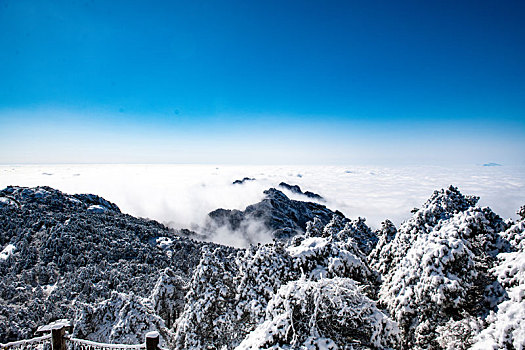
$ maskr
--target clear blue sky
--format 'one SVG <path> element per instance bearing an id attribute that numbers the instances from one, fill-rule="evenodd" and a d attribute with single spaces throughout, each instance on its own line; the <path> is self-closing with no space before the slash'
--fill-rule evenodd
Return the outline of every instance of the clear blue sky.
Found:
<path id="1" fill-rule="evenodd" d="M 270 1 L 46 1 L 0 0 L 0 163 L 120 162 L 243 163 L 448 163 L 525 163 L 525 1 Z"/>

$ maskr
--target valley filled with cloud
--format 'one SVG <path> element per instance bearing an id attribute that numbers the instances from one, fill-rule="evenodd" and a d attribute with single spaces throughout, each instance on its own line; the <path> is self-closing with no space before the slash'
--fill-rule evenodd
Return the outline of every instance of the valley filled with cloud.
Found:
<path id="1" fill-rule="evenodd" d="M 516 212 L 525 197 L 525 167 L 490 166 L 476 165 L 465 167 L 416 166 L 382 167 L 359 166 L 264 166 L 208 165 L 152 165 L 129 164 L 124 165 L 106 164 L 98 165 L 34 165 L 0 166 L 0 188 L 10 185 L 23 186 L 49 186 L 68 193 L 95 193 L 117 204 L 123 212 L 135 216 L 153 219 L 177 229 L 183 228 L 194 229 L 204 224 L 209 212 L 219 208 L 244 210 L 246 206 L 261 201 L 265 196 L 262 191 L 275 186 L 292 199 L 313 201 L 325 205 L 333 211 L 339 210 L 348 218 L 364 217 L 372 228 L 379 228 L 382 221 L 388 218 L 398 225 L 411 216 L 410 210 L 421 205 L 435 189 L 456 185 L 464 194 L 474 194 L 480 197 L 479 206 L 489 206 L 504 218 L 516 218 Z M 217 243 L 238 246 L 247 246 L 246 242 L 224 229 L 210 238 Z M 303 190 L 320 194 L 325 199 L 321 201 L 288 191 L 278 186 L 282 182 L 299 186 Z M 255 237 L 254 241 L 265 242 L 272 239 L 264 233 L 264 227 L 255 225 L 249 230 Z M 245 177 L 254 178 L 241 184 L 232 183 Z"/>

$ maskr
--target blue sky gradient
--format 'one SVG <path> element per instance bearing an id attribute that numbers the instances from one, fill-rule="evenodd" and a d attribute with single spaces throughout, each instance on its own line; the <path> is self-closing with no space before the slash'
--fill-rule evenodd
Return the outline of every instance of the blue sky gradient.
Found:
<path id="1" fill-rule="evenodd" d="M 390 163 L 486 163 L 525 164 L 525 2 L 521 1 L 285 1 L 180 1 L 170 2 L 142 1 L 48 1 L 0 0 L 0 163 L 132 162 L 305 164 Z"/>

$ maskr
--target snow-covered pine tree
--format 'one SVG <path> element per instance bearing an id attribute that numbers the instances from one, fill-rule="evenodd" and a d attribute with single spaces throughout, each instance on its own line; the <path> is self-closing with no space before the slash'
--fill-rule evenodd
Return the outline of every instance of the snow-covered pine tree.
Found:
<path id="1" fill-rule="evenodd" d="M 369 233 L 362 220 L 358 220 L 353 224 L 345 223 L 335 214 L 329 224 L 323 227 L 319 220 L 315 220 L 307 225 L 307 232 L 303 235 L 296 236 L 288 242 L 276 241 L 270 244 L 253 246 L 237 254 L 236 258 L 222 256 L 220 252 L 205 250 L 201 262 L 195 271 L 186 300 L 184 311 L 178 321 L 176 343 L 177 347 L 190 349 L 207 346 L 231 348 L 239 344 L 243 338 L 266 320 L 268 303 L 273 298 L 281 286 L 300 279 L 316 281 L 336 277 L 355 279 L 360 286 L 358 291 L 373 296 L 377 287 L 378 275 L 367 266 L 366 258 L 353 237 L 363 237 L 355 231 Z"/>
<path id="2" fill-rule="evenodd" d="M 321 279 L 314 281 L 302 278 L 282 286 L 268 304 L 266 320 L 247 336 L 239 346 L 237 350 L 274 349 L 332 349 L 345 348 L 362 349 L 367 348 L 382 349 L 396 347 L 399 341 L 399 331 L 395 322 L 377 308 L 374 302 L 367 298 L 357 283 L 349 278 L 341 278 L 337 277 L 332 279 Z"/>
<path id="3" fill-rule="evenodd" d="M 170 345 L 173 334 L 166 326 L 164 322 L 155 312 L 150 306 L 152 306 L 148 299 L 137 296 L 132 293 L 128 294 L 126 293 L 112 292 L 110 298 L 96 304 L 76 303 L 77 311 L 74 321 L 75 326 L 73 336 L 94 341 L 125 344 L 139 344 L 143 342 L 143 338 L 146 333 L 150 331 L 158 331 L 161 336 L 161 345 L 165 346 Z"/>
<path id="4" fill-rule="evenodd" d="M 371 261 L 371 266 L 384 275 L 389 273 L 393 267 L 406 255 L 406 253 L 419 234 L 430 232 L 440 221 L 448 219 L 455 214 L 474 206 L 480 197 L 468 196 L 464 196 L 455 186 L 450 186 L 446 189 L 442 189 L 434 192 L 430 198 L 425 202 L 421 208 L 414 213 L 412 217 L 403 223 L 401 225 L 392 241 L 382 246 L 377 260 Z"/>
<path id="5" fill-rule="evenodd" d="M 378 274 L 369 268 L 364 254 L 355 239 L 363 239 L 363 232 L 369 234 L 369 227 L 363 227 L 364 223 L 358 219 L 354 222 L 348 221 L 345 225 L 339 216 L 334 215 L 331 221 L 321 230 L 308 231 L 303 235 L 297 236 L 292 239 L 286 249 L 293 259 L 293 268 L 314 281 L 321 278 L 344 277 L 350 278 L 363 284 L 369 293 L 373 291 L 378 282 Z M 361 233 L 356 235 L 358 228 Z M 322 237 L 317 236 L 322 231 Z M 314 224 L 308 227 L 315 227 Z"/>
<path id="6" fill-rule="evenodd" d="M 236 260 L 238 268 L 238 274 L 235 278 L 236 288 L 236 309 L 240 340 L 260 323 L 264 321 L 265 313 L 267 304 L 281 285 L 286 283 L 299 277 L 298 271 L 293 269 L 293 259 L 284 248 L 284 243 L 277 241 L 271 244 L 252 246 L 245 251 L 244 254 L 239 254 Z"/>
<path id="7" fill-rule="evenodd" d="M 505 223 L 488 208 L 472 207 L 466 210 L 458 212 L 448 219 L 437 222 L 430 232 L 415 232 L 415 237 L 406 254 L 385 276 L 379 294 L 381 302 L 398 322 L 404 338 L 404 347 L 409 348 L 439 348 L 437 329 L 451 321 L 458 321 L 468 316 L 483 317 L 501 300 L 503 291 L 489 270 L 495 259 L 496 254 L 507 249 L 508 243 L 497 234 L 506 227 Z"/>
<path id="8" fill-rule="evenodd" d="M 525 349 L 525 217 L 524 213 L 525 205 L 518 212 L 522 219 L 501 234 L 510 242 L 512 251 L 507 253 L 502 253 L 498 255 L 498 261 L 492 271 L 505 289 L 507 293 L 507 299 L 498 305 L 498 309 L 490 314 L 486 320 L 488 326 L 476 337 L 473 349 L 477 350 L 492 349 Z"/>
<path id="9" fill-rule="evenodd" d="M 397 233 L 397 229 L 393 223 L 387 219 L 381 223 L 381 229 L 376 230 L 375 234 L 378 238 L 377 244 L 367 257 L 369 263 L 372 265 L 376 262 L 380 261 L 381 253 L 386 245 L 390 243 L 395 237 Z"/>
<path id="10" fill-rule="evenodd" d="M 202 253 L 202 257 L 199 264 L 195 270 L 186 295 L 184 310 L 177 321 L 177 327 L 174 341 L 176 349 L 199 349 L 228 347 L 238 337 L 235 333 L 235 319 L 236 311 L 234 305 L 236 289 L 234 283 L 234 277 L 238 271 L 232 253 L 219 248 L 211 249 L 205 246 Z"/>
<path id="11" fill-rule="evenodd" d="M 150 296 L 148 297 L 151 306 L 164 321 L 168 329 L 172 328 L 175 322 L 182 312 L 184 308 L 184 298 L 188 287 L 186 281 L 182 278 L 180 274 L 175 273 L 172 269 L 166 268 L 161 273 Z"/>

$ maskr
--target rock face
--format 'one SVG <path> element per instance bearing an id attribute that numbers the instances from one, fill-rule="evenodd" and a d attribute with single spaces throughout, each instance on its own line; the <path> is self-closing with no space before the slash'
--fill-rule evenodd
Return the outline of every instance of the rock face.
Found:
<path id="1" fill-rule="evenodd" d="M 303 192 L 299 186 L 297 185 L 290 185 L 284 182 L 281 182 L 278 186 L 284 188 L 296 194 L 304 195 L 309 198 L 324 201 L 324 198 L 318 194 L 309 191 Z"/>
<path id="2" fill-rule="evenodd" d="M 68 195 L 48 187 L 25 188 L 21 187 L 8 187 L 0 192 L 0 251 L 6 250 L 0 259 L 0 343 L 30 337 L 37 327 L 55 319 L 66 318 L 72 319 L 84 309 L 85 319 L 94 315 L 85 310 L 99 310 L 94 305 L 106 300 L 118 300 L 123 303 L 149 298 L 152 294 L 156 283 L 163 274 L 174 275 L 183 280 L 187 280 L 200 259 L 203 243 L 179 236 L 176 232 L 155 221 L 137 218 L 123 214 L 115 204 L 95 195 Z M 172 323 L 176 315 L 172 314 L 168 319 L 156 318 L 158 322 Z M 156 300 L 158 304 L 166 304 L 166 300 Z M 218 247 L 229 251 L 233 248 Z"/>
<path id="3" fill-rule="evenodd" d="M 324 224 L 328 223 L 335 214 L 344 218 L 343 214 L 337 211 L 333 212 L 325 206 L 315 203 L 298 201 L 289 199 L 285 194 L 275 188 L 271 188 L 263 192 L 267 196 L 261 202 L 248 206 L 244 211 L 223 209 L 218 209 L 208 214 L 211 221 L 209 226 L 206 230 L 212 230 L 217 227 L 226 226 L 231 230 L 238 231 L 241 236 L 243 233 L 243 228 L 253 222 L 262 222 L 267 229 L 271 231 L 274 237 L 280 239 L 285 239 L 304 232 L 305 231 L 307 222 L 312 221 L 316 216 Z"/>

